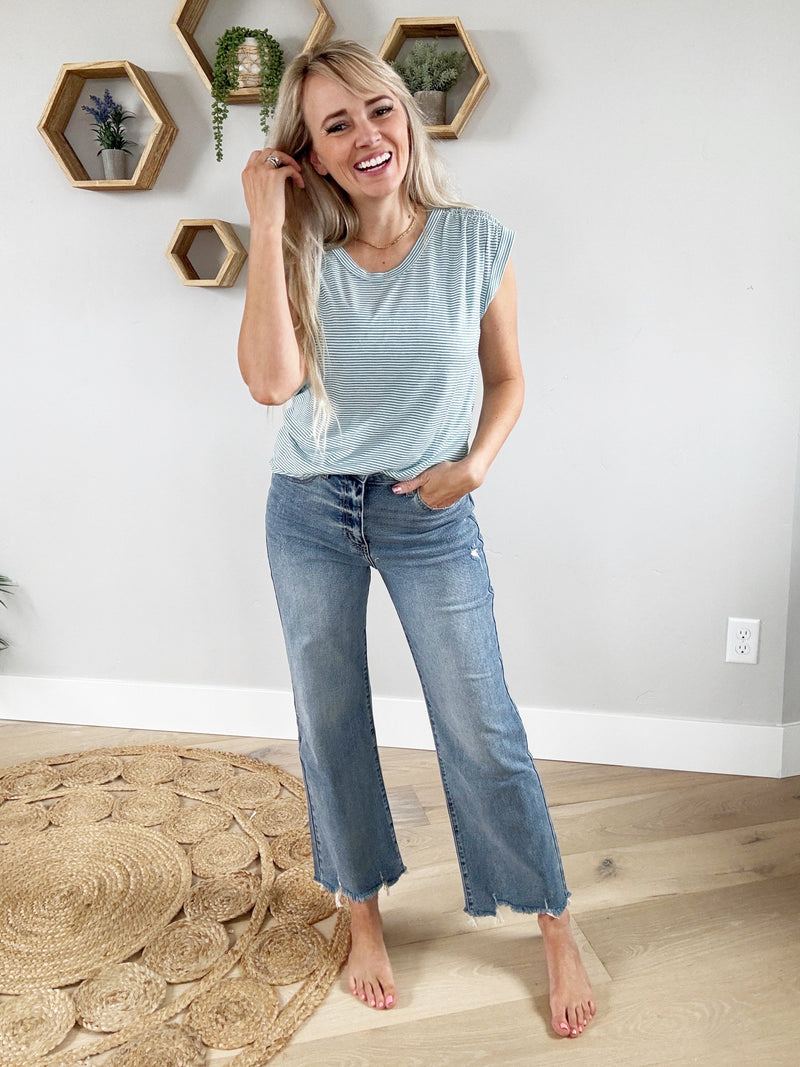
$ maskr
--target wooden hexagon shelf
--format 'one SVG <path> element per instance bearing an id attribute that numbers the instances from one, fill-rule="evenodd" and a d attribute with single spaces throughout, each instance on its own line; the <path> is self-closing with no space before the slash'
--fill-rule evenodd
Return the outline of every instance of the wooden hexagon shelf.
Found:
<path id="1" fill-rule="evenodd" d="M 178 130 L 150 78 L 144 70 L 126 60 L 84 64 L 76 63 L 63 65 L 37 128 L 74 187 L 101 190 L 124 189 L 144 190 L 152 188 L 154 184 Z M 64 134 L 87 80 L 108 80 L 126 77 L 131 82 L 151 115 L 154 125 L 131 179 L 108 180 L 92 180 Z"/>
<path id="2" fill-rule="evenodd" d="M 233 286 L 247 257 L 247 252 L 230 223 L 216 219 L 194 219 L 180 221 L 170 241 L 167 251 L 167 256 L 183 284 L 188 286 L 229 287 Z M 196 237 L 200 232 L 215 232 L 227 254 L 215 278 L 201 278 L 189 259 L 188 254 Z"/>
<path id="3" fill-rule="evenodd" d="M 209 92 L 212 88 L 212 66 L 199 45 L 194 35 L 210 0 L 182 0 L 172 20 L 172 25 L 189 57 Z M 303 52 L 316 47 L 328 39 L 334 27 L 334 20 L 321 0 L 312 0 L 317 15 L 304 45 Z M 257 102 L 259 98 L 259 88 L 238 88 L 229 95 L 228 103 Z"/>
<path id="4" fill-rule="evenodd" d="M 446 139 L 457 138 L 489 85 L 488 75 L 478 54 L 458 17 L 425 17 L 396 19 L 379 52 L 380 56 L 389 62 L 397 58 L 406 40 L 414 38 L 423 39 L 446 37 L 458 37 L 476 73 L 475 79 L 465 99 L 449 124 L 428 126 L 428 132 L 433 138 Z"/>

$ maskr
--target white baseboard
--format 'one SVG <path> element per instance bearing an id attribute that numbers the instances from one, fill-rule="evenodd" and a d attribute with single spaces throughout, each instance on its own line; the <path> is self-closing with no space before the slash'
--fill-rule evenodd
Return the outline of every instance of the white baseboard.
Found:
<path id="1" fill-rule="evenodd" d="M 800 722 L 784 725 L 784 738 L 782 750 L 782 769 L 780 777 L 792 777 L 800 774 Z"/>
<path id="2" fill-rule="evenodd" d="M 771 777 L 787 777 L 800 774 L 800 723 L 771 726 L 639 716 L 598 711 L 588 712 L 520 708 L 533 756 L 540 759 Z M 99 680 L 0 676 L 0 715 L 2 719 L 292 739 L 297 736 L 291 694 L 284 691 Z M 434 746 L 423 701 L 375 696 L 375 718 L 379 744 L 390 747 L 430 749 Z"/>

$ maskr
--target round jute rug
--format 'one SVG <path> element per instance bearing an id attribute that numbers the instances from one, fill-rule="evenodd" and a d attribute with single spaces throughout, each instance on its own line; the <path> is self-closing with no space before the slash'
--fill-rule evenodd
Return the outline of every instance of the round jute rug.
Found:
<path id="1" fill-rule="evenodd" d="M 328 993 L 349 951 L 349 911 L 313 881 L 304 790 L 300 780 L 281 769 L 245 756 L 200 749 L 146 746 L 108 749 L 48 758 L 0 771 L 0 1066 L 16 1067 L 204 1067 L 210 1048 L 219 1067 L 261 1067 L 277 1054 Z"/>

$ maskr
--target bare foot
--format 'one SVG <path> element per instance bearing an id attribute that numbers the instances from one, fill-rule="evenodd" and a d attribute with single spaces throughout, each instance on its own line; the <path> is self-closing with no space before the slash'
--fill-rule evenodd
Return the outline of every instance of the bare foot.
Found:
<path id="1" fill-rule="evenodd" d="M 550 985 L 550 1004 L 553 1028 L 557 1035 L 563 1037 L 578 1037 L 594 1016 L 596 1009 L 590 982 L 582 961 L 579 950 L 571 932 L 568 912 L 564 911 L 559 917 L 542 914 L 537 917 L 543 937 Z"/>
<path id="2" fill-rule="evenodd" d="M 397 1001 L 397 992 L 394 982 L 392 970 L 383 938 L 383 932 L 377 896 L 365 902 L 350 902 L 352 943 L 347 966 L 349 988 L 352 993 L 370 1006 L 377 1009 L 389 1009 L 394 1007 Z"/>

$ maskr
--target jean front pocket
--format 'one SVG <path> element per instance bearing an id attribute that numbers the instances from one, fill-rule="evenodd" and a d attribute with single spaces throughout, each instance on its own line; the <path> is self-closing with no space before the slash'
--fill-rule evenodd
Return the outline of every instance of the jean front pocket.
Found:
<path id="1" fill-rule="evenodd" d="M 461 497 L 451 504 L 444 507 L 435 507 L 425 502 L 420 493 L 420 489 L 416 489 L 413 494 L 413 498 L 423 511 L 434 513 L 444 513 L 456 508 L 465 498 Z"/>
<path id="2" fill-rule="evenodd" d="M 309 484 L 320 478 L 326 478 L 327 475 L 316 474 L 300 475 L 289 475 L 276 473 L 272 476 L 285 479 L 289 482 L 297 484 Z"/>

